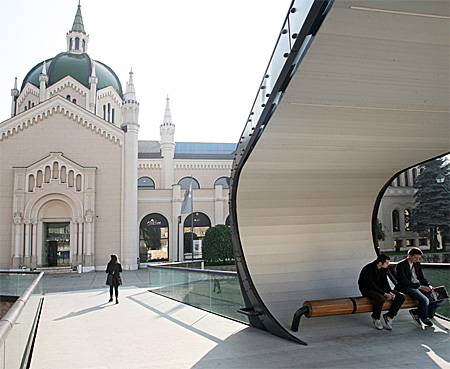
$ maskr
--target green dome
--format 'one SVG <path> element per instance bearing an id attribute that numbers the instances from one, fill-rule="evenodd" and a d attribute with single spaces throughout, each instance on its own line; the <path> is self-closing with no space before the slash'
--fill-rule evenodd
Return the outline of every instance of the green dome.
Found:
<path id="1" fill-rule="evenodd" d="M 68 52 L 64 52 L 51 59 L 46 60 L 46 68 L 49 79 L 48 86 L 50 86 L 69 75 L 89 89 L 89 78 L 92 72 L 92 62 L 90 58 L 86 53 L 80 54 L 73 54 Z M 112 69 L 100 62 L 94 60 L 95 66 L 95 73 L 98 79 L 97 90 L 112 86 L 123 99 L 122 87 L 120 81 Z M 26 76 L 22 84 L 21 91 L 25 86 L 28 82 L 39 88 L 39 76 L 42 71 L 43 61 L 31 69 Z"/>

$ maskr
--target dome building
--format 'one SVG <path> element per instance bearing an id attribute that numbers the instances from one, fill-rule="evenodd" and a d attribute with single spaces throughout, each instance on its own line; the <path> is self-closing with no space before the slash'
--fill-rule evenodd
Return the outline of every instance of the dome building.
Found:
<path id="1" fill-rule="evenodd" d="M 88 56 L 89 37 L 84 28 L 80 4 L 78 6 L 72 28 L 66 35 L 67 50 L 37 64 L 27 73 L 19 90 L 16 79 L 11 95 L 11 117 L 0 123 L 0 249 L 0 268 L 8 269 L 29 268 L 63 268 L 70 270 L 82 265 L 84 271 L 104 270 L 110 254 L 118 254 L 125 269 L 135 269 L 142 263 L 157 261 L 177 261 L 201 256 L 201 241 L 208 227 L 227 222 L 228 180 L 236 144 L 191 143 L 175 142 L 175 125 L 172 121 L 168 97 L 163 120 L 160 126 L 160 141 L 138 141 L 139 125 L 139 107 L 131 70 L 124 91 L 118 77 L 109 66 Z M 185 191 L 192 181 L 194 204 L 192 213 L 180 214 Z M 190 232 L 192 222 L 194 227 L 196 251 L 183 235 Z"/>

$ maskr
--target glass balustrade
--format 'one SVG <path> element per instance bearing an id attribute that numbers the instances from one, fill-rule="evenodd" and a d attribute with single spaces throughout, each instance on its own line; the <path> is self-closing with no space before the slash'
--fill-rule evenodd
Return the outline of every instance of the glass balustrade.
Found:
<path id="1" fill-rule="evenodd" d="M 236 272 L 228 272 L 193 269 L 191 264 L 188 268 L 180 267 L 178 262 L 176 265 L 168 266 L 171 264 L 148 266 L 149 276 L 149 285 L 153 292 L 196 307 L 230 318 L 249 324 L 246 316 L 237 313 L 237 309 L 242 308 L 244 304 L 238 278 Z"/>
<path id="2" fill-rule="evenodd" d="M 0 272 L 0 295 L 1 303 L 8 302 L 18 298 L 15 304 L 11 306 L 6 314 L 2 317 L 0 335 L 0 369 L 13 368 L 23 368 L 27 367 L 27 363 L 36 327 L 38 316 L 42 302 L 42 295 L 43 291 L 42 282 L 42 274 L 36 273 L 20 273 Z M 10 326 L 10 322 L 14 324 L 9 331 L 3 328 Z M 20 312 L 20 305 L 24 308 Z"/>

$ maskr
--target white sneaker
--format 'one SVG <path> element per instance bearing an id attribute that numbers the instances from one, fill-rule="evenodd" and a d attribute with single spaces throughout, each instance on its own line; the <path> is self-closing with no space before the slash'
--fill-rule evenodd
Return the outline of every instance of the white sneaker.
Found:
<path id="1" fill-rule="evenodd" d="M 382 330 L 383 328 L 383 326 L 380 320 L 381 319 L 376 319 L 372 318 L 374 325 L 377 328 L 375 329 Z"/>
<path id="2" fill-rule="evenodd" d="M 393 319 L 389 317 L 387 313 L 383 315 L 384 320 L 386 328 L 386 329 L 391 330 L 392 330 L 392 321 Z"/>

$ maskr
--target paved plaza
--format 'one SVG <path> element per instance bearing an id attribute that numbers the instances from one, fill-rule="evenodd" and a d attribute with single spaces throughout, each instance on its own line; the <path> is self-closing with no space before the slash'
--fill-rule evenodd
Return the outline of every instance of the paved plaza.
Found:
<path id="1" fill-rule="evenodd" d="M 109 297 L 103 272 L 77 274 L 45 275 L 43 280 L 46 293 L 31 365 L 31 369 L 63 369 L 190 368 L 359 368 L 450 368 L 450 323 L 439 319 L 435 320 L 435 327 L 422 330 L 413 323 L 406 310 L 401 312 L 394 322 L 394 331 L 376 331 L 373 327 L 368 314 L 310 319 L 303 318 L 297 335 L 310 344 L 305 347 L 279 338 L 241 323 L 221 317 L 150 292 L 146 287 L 147 270 L 143 269 L 138 271 L 127 271 L 123 273 L 124 284 L 119 293 L 120 301 L 118 305 L 108 302 Z"/>

